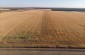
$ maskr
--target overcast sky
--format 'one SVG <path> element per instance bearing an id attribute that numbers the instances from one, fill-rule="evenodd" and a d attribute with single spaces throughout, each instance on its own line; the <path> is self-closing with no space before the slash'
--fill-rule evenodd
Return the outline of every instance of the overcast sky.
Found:
<path id="1" fill-rule="evenodd" d="M 73 8 L 85 8 L 85 0 L 0 0 L 0 7 L 60 7 Z"/>

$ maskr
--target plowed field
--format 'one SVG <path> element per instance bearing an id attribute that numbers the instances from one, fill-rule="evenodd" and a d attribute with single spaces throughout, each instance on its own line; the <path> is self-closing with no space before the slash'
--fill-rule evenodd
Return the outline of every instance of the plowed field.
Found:
<path id="1" fill-rule="evenodd" d="M 37 10 L 30 10 L 28 11 L 24 11 L 20 12 L 16 11 L 6 12 L 0 13 L 0 47 L 78 47 L 85 48 L 85 13 L 83 12 L 73 12 L 57 11 L 45 11 L 41 10 L 43 11 Z"/>

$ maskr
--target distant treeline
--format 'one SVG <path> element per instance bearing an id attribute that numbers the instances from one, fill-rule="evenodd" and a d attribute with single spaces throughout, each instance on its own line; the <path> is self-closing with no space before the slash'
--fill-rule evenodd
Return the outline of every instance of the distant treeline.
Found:
<path id="1" fill-rule="evenodd" d="M 48 8 L 40 7 L 42 8 L 38 7 L 24 7 L 18 8 L 20 7 L 17 7 L 13 8 L 6 8 L 4 9 L 16 10 L 24 10 L 22 9 L 26 10 L 37 9 L 51 9 L 53 11 L 76 11 L 85 12 L 85 8 Z"/>
<path id="2" fill-rule="evenodd" d="M 50 8 L 54 11 L 80 11 L 85 12 L 85 8 Z"/>
<path id="3" fill-rule="evenodd" d="M 53 11 L 80 11 L 85 12 L 85 8 L 34 8 L 37 9 L 51 9 Z"/>

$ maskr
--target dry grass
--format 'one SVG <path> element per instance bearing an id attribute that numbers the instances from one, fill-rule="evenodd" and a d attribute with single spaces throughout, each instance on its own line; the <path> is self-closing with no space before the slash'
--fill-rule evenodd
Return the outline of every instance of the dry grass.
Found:
<path id="1" fill-rule="evenodd" d="M 85 49 L 85 13 L 81 12 L 71 12 L 55 11 L 48 11 L 28 10 L 30 11 L 16 12 L 5 12 L 0 14 L 0 44 L 1 42 L 0 46 L 3 47 L 82 47 L 82 48 L 84 47 Z"/>

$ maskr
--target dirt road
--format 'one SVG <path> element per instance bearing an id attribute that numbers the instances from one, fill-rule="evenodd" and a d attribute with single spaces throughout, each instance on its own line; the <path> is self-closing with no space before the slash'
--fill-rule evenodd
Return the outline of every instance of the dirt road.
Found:
<path id="1" fill-rule="evenodd" d="M 36 49 L 38 48 L 0 48 L 0 55 L 85 55 L 85 49 L 57 49 L 55 48 L 56 49 L 48 48 L 43 48 L 45 49 L 40 48 Z"/>

